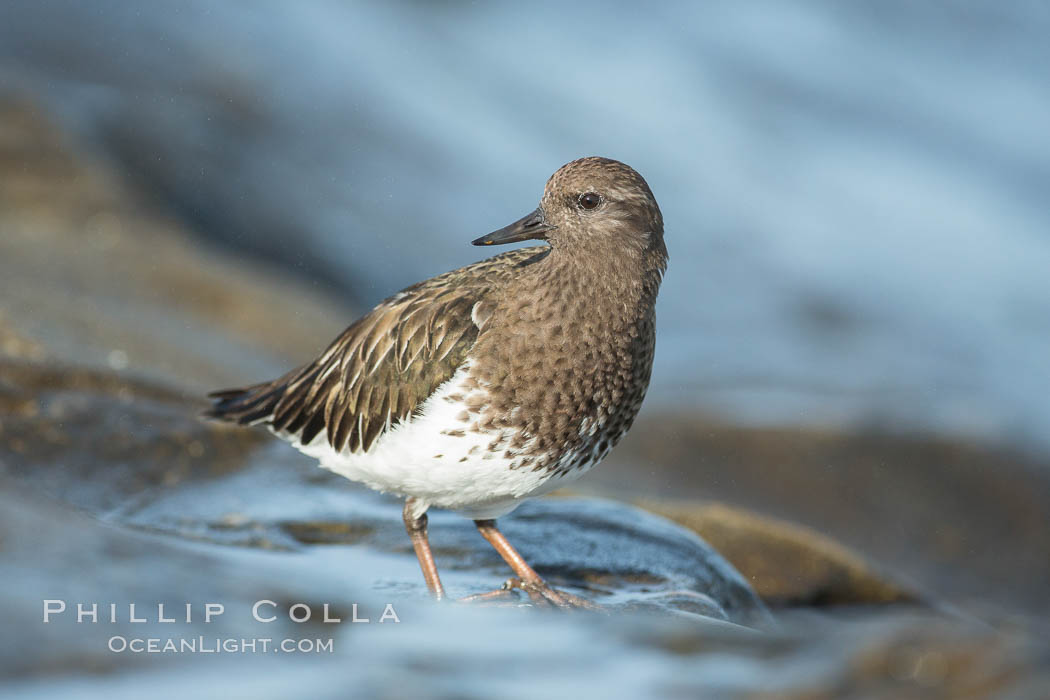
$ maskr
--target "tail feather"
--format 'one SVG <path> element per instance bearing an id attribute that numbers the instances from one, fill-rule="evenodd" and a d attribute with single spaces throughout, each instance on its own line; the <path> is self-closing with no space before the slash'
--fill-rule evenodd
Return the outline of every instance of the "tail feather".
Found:
<path id="1" fill-rule="evenodd" d="M 278 379 L 278 382 L 263 383 L 243 388 L 226 389 L 209 393 L 208 397 L 214 400 L 213 405 L 201 414 L 207 418 L 241 424 L 252 424 L 264 421 L 272 415 L 283 394 L 282 385 Z"/>
<path id="2" fill-rule="evenodd" d="M 240 388 L 225 389 L 209 393 L 208 397 L 214 400 L 214 404 L 201 415 L 206 418 L 245 425 L 266 424 L 283 437 L 296 437 L 307 443 L 326 428 L 326 415 L 323 409 L 326 396 L 314 397 L 313 402 L 306 399 L 319 370 L 315 365 L 308 365 L 292 371 L 273 381 Z"/>

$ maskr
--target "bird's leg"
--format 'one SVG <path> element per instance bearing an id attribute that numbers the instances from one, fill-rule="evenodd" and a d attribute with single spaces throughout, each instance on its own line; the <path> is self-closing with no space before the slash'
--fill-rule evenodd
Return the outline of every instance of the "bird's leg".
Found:
<path id="1" fill-rule="evenodd" d="M 494 520 L 475 520 L 475 525 L 480 533 L 496 550 L 518 576 L 507 581 L 502 588 L 492 592 L 468 597 L 466 601 L 486 600 L 505 595 L 514 588 L 520 588 L 527 593 L 534 602 L 543 603 L 561 608 L 576 607 L 597 610 L 601 607 L 577 596 L 551 588 L 524 559 L 497 528 Z"/>
<path id="2" fill-rule="evenodd" d="M 428 540 L 426 506 L 412 496 L 406 499 L 403 513 L 403 517 L 406 529 L 411 539 L 416 555 L 421 567 L 427 587 L 436 600 L 444 599 L 445 594 Z"/>

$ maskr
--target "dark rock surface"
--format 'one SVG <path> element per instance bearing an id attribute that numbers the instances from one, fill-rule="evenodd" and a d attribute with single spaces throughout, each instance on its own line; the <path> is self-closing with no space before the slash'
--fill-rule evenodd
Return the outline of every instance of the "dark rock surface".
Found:
<path id="1" fill-rule="evenodd" d="M 777 608 L 795 607 L 918 604 L 922 597 L 897 583 L 855 553 L 812 529 L 716 503 L 650 500 L 641 505 L 697 532 L 736 567 L 766 603 Z"/>
<path id="2" fill-rule="evenodd" d="M 195 418 L 205 389 L 265 377 L 313 354 L 354 315 L 351 309 L 280 273 L 204 247 L 100 164 L 70 149 L 33 106 L 0 98 L 0 546 L 0 604 L 9 633 L 0 637 L 0 673 L 13 697 L 119 697 L 161 688 L 169 697 L 211 695 L 346 697 L 600 695 L 640 697 L 741 694 L 811 697 L 1026 694 L 1047 681 L 1047 650 L 1030 624 L 990 615 L 991 626 L 914 605 L 908 591 L 826 537 L 748 513 L 679 501 L 646 502 L 652 509 L 712 538 L 779 611 L 774 625 L 740 575 L 692 533 L 655 515 L 609 501 L 552 498 L 528 504 L 502 522 L 507 534 L 556 584 L 609 605 L 612 615 L 544 615 L 533 609 L 435 605 L 428 602 L 395 502 L 321 471 L 289 448 L 257 432 L 202 423 Z M 435 512 L 430 531 L 447 584 L 455 595 L 490 589 L 507 576 L 506 567 L 462 518 Z M 133 654 L 108 651 L 111 637 L 331 639 L 335 649 L 325 654 Z M 192 603 L 194 621 L 131 623 L 125 609 L 116 622 L 76 623 L 71 613 L 43 625 L 44 599 L 151 607 Z M 678 443 L 667 440 L 639 458 L 630 501 L 667 490 L 682 498 L 706 477 L 654 467 Z M 255 600 L 274 600 L 279 610 L 303 601 L 317 613 L 326 602 L 343 623 L 256 622 L 249 613 Z M 227 612 L 209 624 L 198 617 L 207 601 L 224 603 Z M 395 604 L 401 623 L 377 624 L 386 603 Z M 828 602 L 865 605 L 864 612 L 828 611 Z M 370 624 L 350 623 L 355 602 Z"/>
<path id="3" fill-rule="evenodd" d="M 1034 454 L 932 438 L 883 434 L 862 429 L 854 433 L 749 428 L 702 417 L 649 416 L 586 483 L 596 493 L 629 498 L 640 491 L 665 498 L 714 500 L 803 524 L 860 552 L 883 569 L 903 573 L 912 586 L 975 612 L 991 604 L 1018 614 L 1035 615 L 1050 621 L 1050 604 L 1045 585 L 1050 573 L 1050 539 L 1050 463 Z"/>

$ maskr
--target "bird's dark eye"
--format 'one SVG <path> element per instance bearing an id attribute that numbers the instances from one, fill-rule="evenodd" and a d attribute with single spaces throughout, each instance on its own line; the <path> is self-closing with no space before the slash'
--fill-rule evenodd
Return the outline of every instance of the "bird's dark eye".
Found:
<path id="1" fill-rule="evenodd" d="M 602 198 L 599 194 L 592 192 L 581 194 L 578 200 L 579 204 L 583 209 L 592 210 L 599 206 L 602 202 Z"/>

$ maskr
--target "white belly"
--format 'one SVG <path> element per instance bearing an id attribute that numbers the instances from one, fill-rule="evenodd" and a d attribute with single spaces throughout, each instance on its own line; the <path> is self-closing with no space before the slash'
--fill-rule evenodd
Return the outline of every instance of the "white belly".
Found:
<path id="1" fill-rule="evenodd" d="M 586 467 L 571 470 L 568 474 L 553 479 L 549 469 L 535 471 L 530 467 L 510 468 L 516 455 L 504 449 L 492 452 L 490 445 L 504 436 L 509 444 L 509 432 L 500 430 L 477 432 L 469 430 L 447 434 L 467 425 L 456 418 L 464 408 L 463 403 L 445 400 L 451 394 L 466 394 L 461 385 L 469 369 L 462 366 L 454 376 L 442 385 L 424 402 L 420 415 L 394 425 L 379 436 L 367 452 L 333 451 L 323 431 L 308 445 L 292 441 L 302 452 L 319 460 L 322 467 L 380 491 L 418 499 L 428 505 L 456 510 L 473 519 L 495 518 L 513 510 L 523 499 L 545 493 L 573 480 L 586 471 Z"/>

